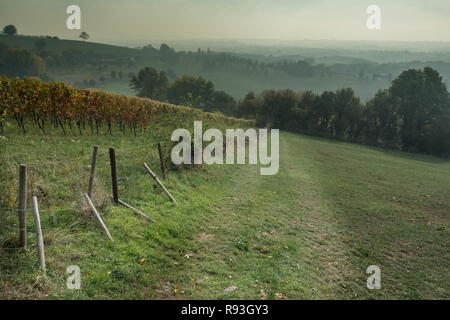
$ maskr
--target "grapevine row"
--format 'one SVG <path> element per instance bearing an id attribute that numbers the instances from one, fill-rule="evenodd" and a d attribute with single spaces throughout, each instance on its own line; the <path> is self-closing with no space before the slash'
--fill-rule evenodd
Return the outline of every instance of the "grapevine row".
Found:
<path id="1" fill-rule="evenodd" d="M 92 133 L 97 132 L 102 125 L 106 125 L 110 134 L 112 134 L 112 126 L 116 123 L 123 133 L 126 126 L 132 129 L 136 135 L 136 128 L 144 129 L 152 123 L 158 123 L 162 125 L 171 124 L 178 119 L 208 120 L 217 121 L 230 126 L 239 126 L 246 127 L 255 126 L 253 121 L 232 118 L 217 114 L 206 113 L 200 110 L 187 107 L 177 106 L 144 98 L 134 97 L 110 93 L 93 89 L 81 89 L 69 86 L 61 82 L 44 82 L 35 78 L 15 79 L 9 79 L 2 76 L 0 80 L 0 117 L 9 114 L 13 115 L 17 123 L 25 134 L 25 119 L 30 118 L 46 134 L 46 126 L 60 127 L 66 135 L 66 127 L 77 126 L 80 134 L 82 134 L 82 130 L 87 124 L 91 129 Z"/>

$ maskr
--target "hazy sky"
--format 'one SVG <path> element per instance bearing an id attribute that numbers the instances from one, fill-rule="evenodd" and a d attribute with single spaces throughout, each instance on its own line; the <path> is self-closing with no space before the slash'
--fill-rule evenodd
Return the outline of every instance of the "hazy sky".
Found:
<path id="1" fill-rule="evenodd" d="M 450 41 L 450 0 L 252 0 L 86 0 L 0 0 L 0 25 L 15 24 L 21 34 L 48 35 L 56 35 L 63 38 L 76 39 L 80 31 L 67 29 L 65 22 L 68 16 L 66 12 L 67 6 L 74 4 L 81 7 L 82 17 L 82 29 L 89 33 L 92 41 L 105 42 L 129 40 L 179 39 L 321 39 L 357 40 Z M 378 31 L 368 30 L 366 26 L 367 15 L 366 10 L 370 4 L 378 5 L 381 9 L 382 28 Z"/>

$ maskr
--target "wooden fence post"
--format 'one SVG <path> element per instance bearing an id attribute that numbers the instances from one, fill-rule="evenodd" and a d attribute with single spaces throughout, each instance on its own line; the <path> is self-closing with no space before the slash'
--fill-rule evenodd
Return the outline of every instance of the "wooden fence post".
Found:
<path id="1" fill-rule="evenodd" d="M 159 153 L 160 163 L 162 174 L 163 179 L 165 179 L 166 178 L 165 171 L 164 163 L 163 158 L 162 149 L 160 144 L 158 141 L 158 149 Z"/>
<path id="2" fill-rule="evenodd" d="M 106 234 L 109 239 L 113 242 L 115 242 L 114 241 L 107 228 L 97 211 L 89 197 L 87 193 L 84 193 L 83 195 L 93 214 L 99 224 Z"/>
<path id="3" fill-rule="evenodd" d="M 110 161 L 111 170 L 112 186 L 114 204 L 117 205 L 119 204 L 118 187 L 117 179 L 116 164 L 115 151 L 114 147 L 109 149 Z"/>
<path id="4" fill-rule="evenodd" d="M 132 210 L 142 216 L 155 223 L 156 221 L 153 219 L 149 217 L 137 209 L 128 204 L 121 200 L 119 200 L 119 204 L 120 204 L 127 208 Z"/>
<path id="5" fill-rule="evenodd" d="M 147 171 L 157 183 L 163 190 L 168 197 L 175 203 L 177 202 L 175 200 L 169 192 L 160 181 L 158 178 L 148 166 L 145 162 L 143 165 L 144 167 Z"/>
<path id="6" fill-rule="evenodd" d="M 95 173 L 96 164 L 98 152 L 98 147 L 96 144 L 93 149 L 92 161 L 91 166 L 91 172 L 89 181 L 88 194 L 91 198 L 93 186 Z"/>
<path id="7" fill-rule="evenodd" d="M 21 164 L 19 171 L 19 208 L 18 212 L 19 218 L 20 243 L 20 247 L 26 248 L 27 244 L 26 220 L 27 200 L 27 164 Z"/>
<path id="8" fill-rule="evenodd" d="M 45 258 L 44 249 L 43 237 L 41 227 L 39 211 L 38 205 L 37 198 L 36 196 L 33 196 L 32 201 L 33 210 L 35 223 L 36 239 L 40 267 L 44 275 L 46 274 Z"/>

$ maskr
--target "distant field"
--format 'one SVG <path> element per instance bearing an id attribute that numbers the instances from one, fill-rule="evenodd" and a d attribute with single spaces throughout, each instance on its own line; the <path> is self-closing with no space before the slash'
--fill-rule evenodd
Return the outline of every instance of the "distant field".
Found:
<path id="1" fill-rule="evenodd" d="M 237 99 L 242 99 L 250 89 L 258 93 L 266 89 L 284 89 L 289 88 L 296 91 L 305 90 L 312 90 L 319 93 L 325 90 L 335 90 L 339 88 L 353 87 L 357 96 L 361 97 L 363 101 L 374 96 L 377 90 L 389 87 L 389 82 L 385 80 L 358 80 L 357 76 L 361 66 L 356 67 L 350 74 L 336 74 L 331 77 L 322 78 L 318 75 L 310 78 L 293 77 L 279 74 L 275 75 L 271 74 L 264 76 L 243 70 L 243 66 L 234 66 L 234 68 L 211 72 L 206 69 L 202 62 L 194 61 L 189 61 L 170 63 L 165 63 L 158 57 L 148 55 L 137 49 L 97 43 L 90 41 L 60 40 L 45 38 L 46 46 L 45 50 L 60 53 L 66 50 L 76 49 L 83 53 L 92 53 L 112 57 L 119 57 L 133 60 L 136 64 L 132 67 L 125 65 L 119 66 L 109 64 L 108 59 L 104 61 L 100 60 L 93 65 L 86 66 L 82 65 L 74 68 L 48 69 L 49 76 L 55 80 L 62 81 L 72 85 L 78 82 L 88 81 L 92 79 L 96 81 L 95 87 L 117 93 L 133 93 L 129 87 L 128 73 L 136 73 L 144 67 L 150 66 L 160 70 L 167 71 L 170 67 L 178 77 L 186 73 L 203 77 L 214 82 L 218 90 L 223 90 L 229 93 Z M 34 51 L 34 45 L 39 37 L 20 36 L 0 36 L 0 41 L 11 47 L 19 47 Z M 113 70 L 117 72 L 121 71 L 124 76 L 122 80 L 112 79 L 109 74 Z M 106 80 L 103 84 L 99 80 L 100 76 L 104 76 Z M 97 70 L 100 65 L 106 66 L 102 71 Z"/>
<path id="2" fill-rule="evenodd" d="M 0 140 L 0 148 L 12 175 L 16 176 L 16 163 L 30 163 L 30 183 L 41 186 L 45 192 L 39 195 L 42 206 L 42 223 L 47 255 L 48 278 L 39 276 L 33 233 L 29 232 L 29 251 L 7 250 L 17 245 L 17 214 L 4 209 L 1 213 L 0 298 L 104 298 L 145 299 L 204 298 L 295 299 L 343 298 L 348 299 L 375 298 L 425 299 L 450 298 L 449 257 L 448 242 L 450 234 L 450 161 L 437 158 L 390 151 L 286 133 L 280 135 L 280 173 L 274 176 L 260 176 L 257 166 L 205 166 L 191 170 L 171 171 L 165 183 L 179 203 L 171 204 L 141 167 L 143 161 L 150 161 L 159 175 L 155 145 L 157 136 L 62 136 L 55 132 L 44 137 L 37 131 L 24 136 L 11 126 Z M 71 196 L 70 191 L 86 188 L 91 150 L 93 144 L 101 145 L 94 199 L 115 241 L 111 243 L 98 227 L 78 194 L 74 194 L 73 202 L 57 201 Z M 148 223 L 127 209 L 109 205 L 110 184 L 107 149 L 110 145 L 117 148 L 119 182 L 121 197 L 155 219 L 155 224 Z M 82 269 L 82 290 L 72 291 L 66 288 L 66 267 L 75 264 Z M 382 290 L 366 290 L 366 267 L 374 264 L 381 267 Z M 238 286 L 230 295 L 223 292 L 228 286 Z M 28 214 L 28 229 L 34 229 L 32 217 Z M 11 193 L 15 194 L 15 185 L 11 185 Z"/>
<path id="3" fill-rule="evenodd" d="M 117 80 L 113 81 L 109 81 L 105 83 L 101 84 L 100 84 L 96 87 L 100 90 L 102 90 L 115 93 L 120 94 L 131 96 L 135 95 L 135 93 L 131 88 L 129 84 L 129 82 Z"/>

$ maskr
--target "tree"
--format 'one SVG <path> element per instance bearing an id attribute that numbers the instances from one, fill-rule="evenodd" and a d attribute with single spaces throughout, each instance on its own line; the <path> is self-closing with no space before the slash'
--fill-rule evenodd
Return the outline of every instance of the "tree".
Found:
<path id="1" fill-rule="evenodd" d="M 441 115 L 428 124 L 425 125 L 423 130 L 423 152 L 447 157 L 450 156 L 450 108 L 445 109 L 447 110 L 443 110 Z"/>
<path id="2" fill-rule="evenodd" d="M 256 119 L 256 118 L 258 114 L 259 116 L 260 112 L 261 103 L 259 99 L 257 99 L 253 91 L 249 91 L 246 95 L 242 101 L 240 101 L 235 111 L 235 115 L 239 117 L 243 117 L 252 119 Z"/>
<path id="3" fill-rule="evenodd" d="M 79 38 L 83 39 L 83 41 L 85 41 L 89 39 L 91 37 L 84 31 L 80 34 Z"/>
<path id="4" fill-rule="evenodd" d="M 130 82 L 130 86 L 136 93 L 140 97 L 145 97 L 157 100 L 164 101 L 167 95 L 168 81 L 167 77 L 163 71 L 159 72 L 155 69 L 150 67 L 146 67 L 138 72 L 137 76 L 133 76 Z"/>
<path id="5" fill-rule="evenodd" d="M 284 61 L 282 65 L 281 64 L 281 69 L 283 70 L 289 75 L 297 77 L 305 77 L 305 78 L 314 76 L 314 67 L 309 64 L 309 63 L 305 61 L 300 60 L 296 62 L 290 62 Z"/>
<path id="6" fill-rule="evenodd" d="M 364 121 L 363 116 L 364 118 L 364 107 L 361 105 L 359 97 L 355 97 L 351 101 L 346 107 L 344 111 L 344 116 L 346 128 L 345 129 L 345 139 L 349 141 L 353 141 L 353 142 L 362 140 L 361 134 L 363 130 Z"/>
<path id="7" fill-rule="evenodd" d="M 42 58 L 29 51 L 24 49 L 11 48 L 6 50 L 3 61 L 4 62 L 3 71 L 7 76 L 14 77 L 35 76 L 39 76 L 44 74 L 46 69 L 46 65 Z"/>
<path id="8" fill-rule="evenodd" d="M 291 119 L 291 112 L 298 104 L 298 98 L 296 94 L 291 90 L 274 90 L 266 90 L 262 93 L 263 99 L 261 109 L 262 116 L 267 120 L 266 124 L 273 128 L 286 129 L 289 127 L 289 123 Z"/>
<path id="9" fill-rule="evenodd" d="M 320 97 L 309 89 L 301 93 L 298 105 L 298 109 L 292 110 L 293 116 L 292 122 L 294 122 L 294 131 L 298 131 L 304 133 L 312 135 L 318 135 L 320 136 L 324 134 L 320 130 L 320 115 L 318 105 L 320 105 Z M 333 103 L 331 106 L 334 107 Z"/>
<path id="10" fill-rule="evenodd" d="M 232 96 L 227 93 L 223 91 L 215 91 L 212 96 L 212 97 L 211 101 L 207 102 L 207 105 L 204 111 L 214 112 L 215 111 L 219 111 L 224 114 L 228 115 L 232 115 L 234 111 L 236 105 L 236 101 L 235 100 Z"/>
<path id="11" fill-rule="evenodd" d="M 333 114 L 335 108 L 336 100 L 336 93 L 329 91 L 324 91 L 321 95 L 318 102 L 316 106 L 315 112 L 317 113 L 318 119 L 318 124 L 320 132 L 322 133 L 321 136 L 327 137 L 331 135 L 331 131 L 330 124 Z"/>
<path id="12" fill-rule="evenodd" d="M 159 51 L 160 57 L 160 59 L 167 65 L 171 65 L 175 64 L 178 60 L 178 56 L 174 49 L 169 47 L 168 45 L 163 43 L 160 47 L 160 53 Z"/>
<path id="13" fill-rule="evenodd" d="M 214 92 L 214 84 L 210 81 L 206 80 L 201 77 L 196 78 L 196 77 L 189 75 L 183 75 L 175 80 L 169 87 L 167 93 L 169 102 L 175 104 L 180 105 L 184 105 L 203 109 L 206 108 L 207 104 L 212 100 Z"/>
<path id="14" fill-rule="evenodd" d="M 4 33 L 11 36 L 17 34 L 17 28 L 13 25 L 8 25 L 4 27 L 3 32 Z"/>
<path id="15" fill-rule="evenodd" d="M 167 55 L 175 53 L 175 50 L 174 49 L 169 47 L 167 44 L 164 43 L 160 45 L 160 53 L 163 55 Z"/>
<path id="16" fill-rule="evenodd" d="M 399 124 L 399 120 L 395 110 L 388 90 L 381 90 L 376 93 L 375 97 L 368 101 L 366 112 L 366 118 L 365 139 L 367 143 L 374 145 L 378 145 L 391 148 L 398 148 L 399 146 L 398 132 Z"/>
<path id="17" fill-rule="evenodd" d="M 395 111 L 398 115 L 401 122 L 400 127 L 400 135 L 402 147 L 406 150 L 410 151 L 431 153 L 436 151 L 431 150 L 430 145 L 431 138 L 439 135 L 434 131 L 444 126 L 450 127 L 450 123 L 445 122 L 450 109 L 449 94 L 440 74 L 432 68 L 426 67 L 423 71 L 411 69 L 403 72 L 393 81 L 389 91 L 394 105 Z M 444 136 L 447 134 L 443 132 Z"/>
<path id="18" fill-rule="evenodd" d="M 353 89 L 349 88 L 341 89 L 336 91 L 336 102 L 332 120 L 334 132 L 334 137 L 340 139 L 345 138 L 346 131 L 347 131 L 350 119 L 349 118 L 349 112 L 355 108 L 360 104 L 359 98 L 354 95 Z"/>

